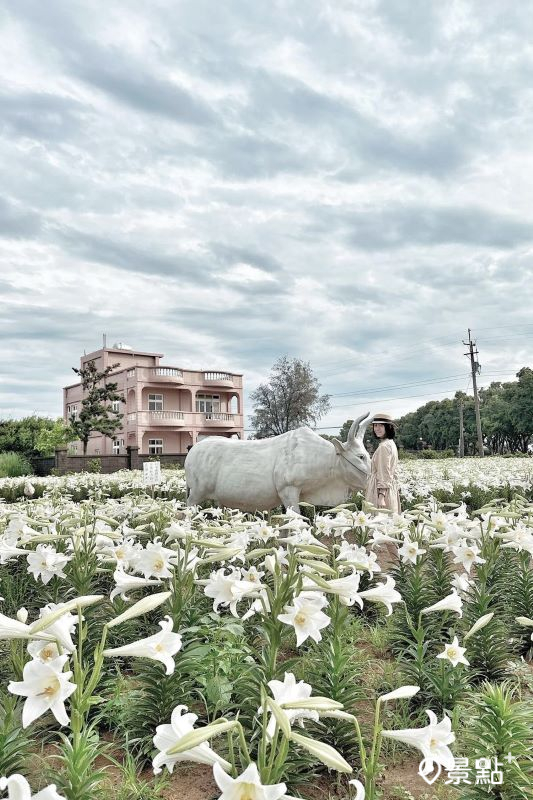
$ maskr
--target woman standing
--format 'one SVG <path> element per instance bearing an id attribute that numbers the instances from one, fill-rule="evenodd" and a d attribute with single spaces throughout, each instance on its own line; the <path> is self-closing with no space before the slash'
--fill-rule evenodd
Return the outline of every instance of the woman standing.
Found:
<path id="1" fill-rule="evenodd" d="M 398 451 L 394 441 L 395 435 L 395 421 L 387 414 L 381 413 L 375 415 L 372 422 L 374 435 L 380 440 L 379 444 L 372 457 L 371 466 L 371 471 L 364 498 L 378 508 L 388 509 L 394 512 L 401 513 L 401 506 L 398 482 L 396 476 L 396 470 L 398 462 Z"/>

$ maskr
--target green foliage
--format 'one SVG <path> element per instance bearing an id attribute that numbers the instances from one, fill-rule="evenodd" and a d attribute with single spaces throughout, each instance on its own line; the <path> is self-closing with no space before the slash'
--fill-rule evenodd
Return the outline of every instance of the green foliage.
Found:
<path id="1" fill-rule="evenodd" d="M 449 458 L 454 458 L 456 454 L 453 449 L 446 449 L 439 451 L 429 448 L 421 450 L 416 453 L 416 457 L 422 459 L 430 460 L 434 459 Z"/>
<path id="2" fill-rule="evenodd" d="M 499 564 L 495 574 L 495 590 L 498 596 L 504 597 L 505 601 L 502 605 L 502 613 L 511 637 L 516 644 L 516 651 L 518 655 L 527 657 L 533 647 L 531 639 L 531 629 L 520 625 L 516 621 L 516 617 L 525 617 L 533 619 L 533 570 L 531 566 L 531 556 L 528 551 L 520 552 L 506 550 L 504 563 Z"/>
<path id="3" fill-rule="evenodd" d="M 67 800 L 104 800 L 103 785 L 106 775 L 105 768 L 95 766 L 96 759 L 102 756 L 109 747 L 101 743 L 95 724 L 88 726 L 81 736 L 77 737 L 72 741 L 63 734 L 59 734 L 61 742 L 58 746 L 58 759 L 61 768 L 52 775 L 58 791 Z"/>
<path id="4" fill-rule="evenodd" d="M 320 643 L 300 659 L 295 671 L 297 677 L 311 683 L 313 687 L 313 694 L 327 697 L 343 704 L 346 712 L 358 714 L 357 704 L 366 699 L 367 690 L 363 683 L 363 677 L 370 661 L 368 653 L 361 647 L 360 640 L 364 634 L 359 619 L 352 614 L 334 598 L 333 623 Z M 324 718 L 317 736 L 337 749 L 353 765 L 357 765 L 359 758 L 358 747 L 351 728 L 345 721 L 340 721 L 333 718 Z"/>
<path id="5" fill-rule="evenodd" d="M 92 473 L 101 473 L 101 458 L 92 458 L 87 463 L 87 472 Z"/>
<path id="6" fill-rule="evenodd" d="M 30 733 L 22 728 L 21 715 L 22 703 L 19 699 L 8 694 L 2 695 L 0 697 L 0 776 L 18 773 L 24 774 L 32 740 Z"/>
<path id="7" fill-rule="evenodd" d="M 498 590 L 498 574 L 508 554 L 500 549 L 498 541 L 490 539 L 482 541 L 482 553 L 486 563 L 478 565 L 477 580 L 472 582 L 467 593 L 463 610 L 465 630 L 469 628 L 482 616 L 494 611 L 493 619 L 470 639 L 468 645 L 468 657 L 472 670 L 472 679 L 492 681 L 501 680 L 505 677 L 508 662 L 513 657 L 513 650 L 505 624 L 502 618 L 505 599 Z"/>
<path id="8" fill-rule="evenodd" d="M 126 740 L 126 746 L 123 763 L 115 761 L 121 772 L 120 785 L 114 800 L 157 800 L 162 797 L 161 793 L 167 786 L 169 781 L 167 775 L 164 773 L 156 778 L 152 778 L 147 780 L 141 777 L 142 764 L 128 749 L 128 744 Z"/>
<path id="9" fill-rule="evenodd" d="M 62 421 L 33 415 L 17 420 L 6 420 L 0 421 L 0 452 L 11 451 L 18 453 L 28 458 L 41 455 L 53 454 L 53 446 L 50 452 L 50 446 L 55 443 L 58 432 L 63 425 Z"/>
<path id="10" fill-rule="evenodd" d="M 113 697 L 114 708 L 118 708 L 117 721 L 121 726 L 121 732 L 124 737 L 128 736 L 131 747 L 140 760 L 146 761 L 153 750 L 153 738 L 157 726 L 164 723 L 169 723 L 172 710 L 178 705 L 190 705 L 197 700 L 196 687 L 198 677 L 204 674 L 203 662 L 210 650 L 206 645 L 193 644 L 180 653 L 176 660 L 176 670 L 168 677 L 162 664 L 146 659 L 134 659 L 133 688 L 129 693 L 128 700 L 123 706 L 118 701 L 122 698 Z"/>
<path id="11" fill-rule="evenodd" d="M 531 788 L 533 781 L 533 704 L 531 700 L 519 701 L 514 698 L 508 683 L 504 682 L 500 685 L 486 683 L 464 705 L 461 711 L 458 744 L 464 756 L 469 758 L 469 762 L 472 766 L 478 758 L 497 758 L 502 764 L 503 784 L 494 791 L 494 787 L 482 784 L 462 787 L 462 800 L 482 800 L 495 797 L 504 800 L 524 800 L 531 797 Z M 513 757 L 510 761 L 505 759 L 509 754 Z"/>
<path id="12" fill-rule="evenodd" d="M 18 477 L 32 474 L 33 470 L 30 463 L 26 457 L 16 452 L 4 452 L 0 454 L 0 478 L 7 477 Z"/>
<path id="13" fill-rule="evenodd" d="M 73 435 L 71 430 L 64 422 L 62 418 L 54 420 L 46 420 L 46 422 L 51 422 L 51 425 L 44 425 L 38 434 L 35 443 L 35 447 L 40 456 L 53 456 L 55 452 L 56 448 L 60 447 L 72 440 Z"/>

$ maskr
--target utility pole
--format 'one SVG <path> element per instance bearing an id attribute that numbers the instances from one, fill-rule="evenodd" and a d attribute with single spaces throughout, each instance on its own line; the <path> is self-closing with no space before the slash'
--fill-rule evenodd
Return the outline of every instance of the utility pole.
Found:
<path id="1" fill-rule="evenodd" d="M 464 354 L 470 358 L 471 366 L 474 397 L 478 447 L 478 454 L 481 458 L 484 454 L 479 402 L 479 397 L 477 387 L 476 375 L 479 374 L 481 368 L 479 362 L 477 361 L 478 351 L 475 342 L 472 341 L 471 336 L 471 330 L 468 328 L 468 342 L 463 341 L 463 344 L 469 348 L 468 352 Z"/>
<path id="2" fill-rule="evenodd" d="M 463 399 L 464 398 L 460 397 L 459 402 L 459 425 L 460 429 L 459 442 L 459 457 L 464 457 L 464 435 L 463 412 Z"/>

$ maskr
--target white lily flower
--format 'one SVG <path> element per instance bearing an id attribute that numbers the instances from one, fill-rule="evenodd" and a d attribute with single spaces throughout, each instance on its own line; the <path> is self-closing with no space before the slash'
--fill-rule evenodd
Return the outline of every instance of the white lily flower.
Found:
<path id="1" fill-rule="evenodd" d="M 129 596 L 125 593 L 148 586 L 161 584 L 159 580 L 152 580 L 128 574 L 121 568 L 117 568 L 114 573 L 113 577 L 115 581 L 116 585 L 110 594 L 110 600 L 113 601 L 116 596 L 120 595 L 123 600 L 129 601 Z"/>
<path id="2" fill-rule="evenodd" d="M 269 681 L 268 685 L 272 693 L 273 698 L 280 707 L 285 703 L 291 703 L 297 701 L 310 699 L 313 687 L 302 680 L 297 682 L 293 673 L 285 673 L 283 682 L 276 680 Z M 295 710 L 281 708 L 282 713 L 286 716 L 287 720 L 290 726 L 297 720 L 303 727 L 303 720 L 308 719 L 315 721 L 319 721 L 319 715 L 316 710 L 302 709 Z M 273 736 L 275 731 L 276 721 L 273 715 L 271 714 L 267 729 L 267 733 L 269 737 Z M 261 709 L 260 707 L 257 712 L 260 713 Z"/>
<path id="3" fill-rule="evenodd" d="M 359 595 L 362 599 L 382 603 L 387 607 L 388 611 L 387 617 L 391 615 L 393 610 L 391 605 L 394 603 L 403 602 L 400 593 L 395 588 L 395 580 L 390 576 L 386 576 L 386 582 L 368 590 L 360 592 Z"/>
<path id="4" fill-rule="evenodd" d="M 145 550 L 141 550 L 135 555 L 132 565 L 135 571 L 143 574 L 145 578 L 155 577 L 158 578 L 168 578 L 172 577 L 172 572 L 170 568 L 172 567 L 171 559 L 175 556 L 175 552 L 168 548 L 164 548 L 161 542 L 157 541 L 147 543 Z"/>
<path id="5" fill-rule="evenodd" d="M 54 638 L 65 652 L 71 653 L 75 650 L 75 645 L 71 637 L 78 622 L 78 615 L 76 615 L 66 612 L 54 622 L 46 627 L 46 635 Z M 43 619 L 53 612 L 62 608 L 66 604 L 58 603 L 60 604 L 49 603 L 40 610 L 38 618 Z"/>
<path id="6" fill-rule="evenodd" d="M 227 574 L 225 568 L 220 568 L 217 572 L 212 572 L 210 577 L 205 586 L 204 591 L 207 597 L 213 598 L 213 610 L 217 612 L 220 605 L 229 607 L 233 616 L 238 616 L 236 610 L 237 603 L 245 597 L 253 597 L 258 595 L 263 585 L 254 581 L 246 581 L 241 579 L 240 571 L 233 569 Z"/>
<path id="7" fill-rule="evenodd" d="M 125 570 L 134 564 L 136 557 L 143 549 L 141 544 L 132 538 L 126 538 L 121 541 L 107 548 L 107 551 L 112 558 L 116 560 L 118 567 L 121 567 Z"/>
<path id="8" fill-rule="evenodd" d="M 456 592 L 464 593 L 468 591 L 470 585 L 470 581 L 468 577 L 464 574 L 456 574 L 454 578 L 451 582 L 452 587 L 458 591 Z"/>
<path id="9" fill-rule="evenodd" d="M 71 558 L 63 553 L 58 553 L 52 545 L 43 544 L 39 544 L 34 552 L 27 553 L 28 568 L 28 572 L 34 575 L 35 581 L 40 577 L 44 585 L 49 583 L 54 576 L 62 577 L 66 577 L 63 569 Z"/>
<path id="10" fill-rule="evenodd" d="M 37 659 L 45 663 L 47 663 L 59 657 L 60 654 L 57 643 L 53 641 L 49 642 L 44 640 L 35 640 L 28 643 L 27 649 L 29 654 L 31 655 L 33 659 Z"/>
<path id="11" fill-rule="evenodd" d="M 469 661 L 463 656 L 467 648 L 460 647 L 459 645 L 457 636 L 456 635 L 451 643 L 446 645 L 444 651 L 436 656 L 438 659 L 447 659 L 455 667 L 459 663 L 464 663 L 465 665 L 469 665 Z"/>
<path id="12" fill-rule="evenodd" d="M 382 736 L 408 744 L 419 749 L 426 760 L 426 774 L 432 771 L 434 762 L 439 764 L 447 770 L 454 768 L 454 758 L 448 745 L 455 741 L 455 736 L 451 729 L 451 720 L 445 715 L 439 724 L 433 711 L 427 710 L 430 721 L 429 725 L 419 729 L 405 729 L 393 731 L 382 730 Z"/>
<path id="13" fill-rule="evenodd" d="M 26 639 L 31 637 L 31 630 L 30 626 L 16 619 L 9 618 L 5 615 L 0 613 L 0 640 Z"/>
<path id="14" fill-rule="evenodd" d="M 286 796 L 287 787 L 285 783 L 266 785 L 262 785 L 256 763 L 250 763 L 243 773 L 235 779 L 229 775 L 216 763 L 213 767 L 214 778 L 219 788 L 223 792 L 217 800 L 278 800 Z"/>
<path id="15" fill-rule="evenodd" d="M 360 580 L 360 574 L 355 571 L 344 577 L 326 581 L 321 586 L 326 591 L 339 597 L 340 603 L 346 606 L 352 606 L 356 602 L 361 609 L 364 606 L 358 591 Z"/>
<path id="16" fill-rule="evenodd" d="M 462 600 L 454 589 L 451 594 L 434 604 L 422 610 L 421 613 L 429 613 L 435 611 L 451 611 L 457 613 L 462 618 Z"/>
<path id="17" fill-rule="evenodd" d="M 186 751 L 171 755 L 167 751 L 179 744 L 180 740 L 193 731 L 194 725 L 198 718 L 196 714 L 190 713 L 185 705 L 178 705 L 173 711 L 171 717 L 171 723 L 157 726 L 155 735 L 153 739 L 154 746 L 160 751 L 153 760 L 153 768 L 154 774 L 159 774 L 165 765 L 171 774 L 176 763 L 183 761 L 189 761 L 208 765 L 219 764 L 226 770 L 231 769 L 231 765 L 212 750 L 208 743 L 204 742 Z"/>
<path id="18" fill-rule="evenodd" d="M 337 556 L 337 561 L 342 562 L 360 571 L 367 571 L 372 578 L 374 572 L 381 572 L 381 568 L 377 561 L 377 554 L 373 552 L 369 552 L 363 547 L 343 540 L 341 544 L 340 550 Z"/>
<path id="19" fill-rule="evenodd" d="M 411 541 L 407 537 L 402 546 L 399 548 L 398 553 L 401 557 L 402 562 L 415 564 L 419 556 L 427 552 L 426 549 L 422 549 L 417 541 Z"/>
<path id="20" fill-rule="evenodd" d="M 103 656 L 121 656 L 142 657 L 159 661 L 165 665 L 167 675 L 173 674 L 175 667 L 173 656 L 182 648 L 182 638 L 180 634 L 172 632 L 173 626 L 173 619 L 167 615 L 164 620 L 160 621 L 161 632 L 121 647 L 107 649 L 103 651 Z"/>
<path id="21" fill-rule="evenodd" d="M 271 554 L 265 556 L 264 563 L 265 569 L 271 573 L 274 574 L 276 567 L 288 566 L 287 552 L 281 545 Z"/>
<path id="22" fill-rule="evenodd" d="M 284 608 L 285 613 L 278 615 L 278 619 L 286 624 L 293 626 L 296 634 L 297 646 L 299 646 L 310 637 L 316 642 L 320 641 L 322 637 L 320 631 L 330 623 L 331 619 L 321 610 L 327 603 L 326 598 L 322 595 L 317 595 L 311 596 L 302 594 L 294 598 L 292 606 L 288 606 Z"/>
<path id="23" fill-rule="evenodd" d="M 0 565 L 4 565 L 17 556 L 28 555 L 28 551 L 20 548 L 16 545 L 17 539 L 13 540 L 5 534 L 0 537 Z"/>
<path id="24" fill-rule="evenodd" d="M 475 564 L 483 564 L 486 560 L 479 556 L 480 550 L 476 545 L 470 545 L 466 542 L 462 541 L 458 546 L 452 548 L 455 555 L 454 563 L 460 563 L 470 575 L 470 568 Z"/>
<path id="25" fill-rule="evenodd" d="M 30 786 L 26 778 L 19 774 L 14 774 L 9 777 L 0 777 L 0 790 L 7 789 L 8 793 L 7 800 L 65 800 L 64 796 L 57 792 L 55 784 L 50 785 L 33 795 Z"/>
<path id="26" fill-rule="evenodd" d="M 19 682 L 10 681 L 7 690 L 13 694 L 26 697 L 22 715 L 22 720 L 24 729 L 47 710 L 51 710 L 54 716 L 60 725 L 68 725 L 69 721 L 64 702 L 76 689 L 76 685 L 69 681 L 73 672 L 62 672 L 63 668 L 68 659 L 68 655 L 63 655 L 46 663 L 36 659 L 25 664 L 23 672 L 23 681 Z"/>

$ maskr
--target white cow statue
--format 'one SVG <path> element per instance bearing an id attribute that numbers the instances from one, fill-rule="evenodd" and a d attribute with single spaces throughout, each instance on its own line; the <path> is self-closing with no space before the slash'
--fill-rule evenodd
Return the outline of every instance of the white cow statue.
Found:
<path id="1" fill-rule="evenodd" d="M 371 469 L 370 457 L 363 443 L 363 436 L 371 418 L 369 412 L 356 419 L 351 426 L 346 443 L 336 440 L 328 441 L 307 427 L 299 428 L 271 438 L 244 441 L 216 436 L 205 438 L 192 447 L 185 460 L 185 471 L 188 490 L 187 505 L 195 505 L 208 500 L 218 505 L 248 511 L 270 510 L 280 505 L 299 511 L 300 501 L 322 506 L 332 507 L 346 501 L 352 491 L 365 488 Z"/>

